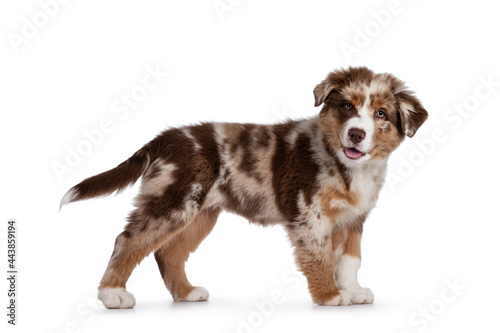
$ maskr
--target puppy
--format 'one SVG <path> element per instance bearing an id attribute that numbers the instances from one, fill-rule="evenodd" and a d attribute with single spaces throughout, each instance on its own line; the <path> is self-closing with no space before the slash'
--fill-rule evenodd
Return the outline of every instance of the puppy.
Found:
<path id="1" fill-rule="evenodd" d="M 307 279 L 312 300 L 319 305 L 343 305 L 373 303 L 373 292 L 358 285 L 357 272 L 360 266 L 360 243 L 364 222 L 375 205 L 385 177 L 388 158 L 406 136 L 412 137 L 429 115 L 420 102 L 404 84 L 391 74 L 376 74 L 364 66 L 332 71 L 314 90 L 315 106 L 323 105 L 319 115 L 306 120 L 292 120 L 273 125 L 226 123 L 208 123 L 166 130 L 144 146 L 127 160 L 113 169 L 89 178 L 70 189 L 62 199 L 61 206 L 71 202 L 119 192 L 142 177 L 140 193 L 135 200 L 136 209 L 130 214 L 124 231 L 117 236 L 113 253 L 100 284 L 98 297 L 107 308 L 132 308 L 135 304 L 134 296 L 125 289 L 126 283 L 134 268 L 147 255 L 153 251 L 165 284 L 175 301 L 204 301 L 208 299 L 208 291 L 201 287 L 193 287 L 186 278 L 184 265 L 189 256 L 212 230 L 222 209 L 235 213 L 255 223 L 267 226 L 277 224 L 284 226 L 294 247 L 296 263 Z"/>

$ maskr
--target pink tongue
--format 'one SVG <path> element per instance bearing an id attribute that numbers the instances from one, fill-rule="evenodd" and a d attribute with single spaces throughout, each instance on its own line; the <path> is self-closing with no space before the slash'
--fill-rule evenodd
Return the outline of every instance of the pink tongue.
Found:
<path id="1" fill-rule="evenodd" d="M 360 157 L 363 153 L 358 150 L 354 148 L 346 148 L 345 150 L 347 155 L 351 158 L 356 158 Z"/>

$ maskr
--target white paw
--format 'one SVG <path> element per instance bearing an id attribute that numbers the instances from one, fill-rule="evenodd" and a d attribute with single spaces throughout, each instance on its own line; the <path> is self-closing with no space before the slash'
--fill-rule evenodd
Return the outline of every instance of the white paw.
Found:
<path id="1" fill-rule="evenodd" d="M 135 300 L 134 296 L 123 288 L 103 288 L 99 290 L 98 297 L 108 309 L 126 309 L 133 308 L 135 304 Z"/>
<path id="2" fill-rule="evenodd" d="M 354 304 L 372 304 L 374 301 L 374 296 L 372 292 L 369 288 L 361 288 L 354 290 L 350 290 L 351 296 L 352 294 L 352 299 Z"/>
<path id="3" fill-rule="evenodd" d="M 352 300 L 352 296 L 349 291 L 345 290 L 339 290 L 339 294 L 329 301 L 326 302 L 322 305 L 331 306 L 344 306 L 353 304 Z"/>
<path id="4" fill-rule="evenodd" d="M 186 302 L 192 302 L 207 301 L 209 296 L 209 294 L 208 290 L 202 287 L 195 287 L 195 288 L 186 298 L 182 299 L 177 299 L 177 301 Z"/>

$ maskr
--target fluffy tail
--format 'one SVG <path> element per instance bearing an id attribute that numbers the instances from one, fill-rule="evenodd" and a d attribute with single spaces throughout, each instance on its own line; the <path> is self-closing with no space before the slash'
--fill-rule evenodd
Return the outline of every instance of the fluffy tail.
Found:
<path id="1" fill-rule="evenodd" d="M 115 191 L 120 192 L 128 186 L 135 183 L 143 174 L 149 166 L 151 159 L 145 146 L 127 160 L 113 169 L 91 177 L 83 181 L 69 190 L 62 199 L 60 205 L 60 209 L 65 205 L 72 202 L 110 194 Z"/>

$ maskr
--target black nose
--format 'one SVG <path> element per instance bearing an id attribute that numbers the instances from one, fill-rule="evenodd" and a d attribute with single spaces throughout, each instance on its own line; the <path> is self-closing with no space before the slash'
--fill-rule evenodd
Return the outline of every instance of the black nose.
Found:
<path id="1" fill-rule="evenodd" d="M 358 128 L 350 128 L 348 132 L 349 139 L 355 144 L 359 143 L 359 142 L 363 141 L 366 135 L 365 131 L 362 130 Z"/>

